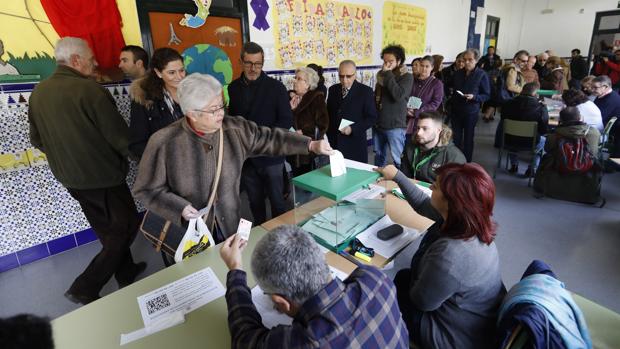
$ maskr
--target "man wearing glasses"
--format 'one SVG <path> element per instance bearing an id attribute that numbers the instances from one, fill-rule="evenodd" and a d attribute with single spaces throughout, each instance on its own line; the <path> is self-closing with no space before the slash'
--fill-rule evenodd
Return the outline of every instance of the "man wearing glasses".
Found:
<path id="1" fill-rule="evenodd" d="M 356 81 L 356 64 L 350 60 L 340 62 L 338 72 L 340 83 L 330 87 L 327 102 L 330 123 L 327 133 L 331 146 L 342 152 L 345 158 L 365 163 L 368 163 L 368 153 L 366 131 L 376 122 L 377 112 L 373 97 L 373 90 L 369 87 Z M 343 119 L 354 122 L 353 124 L 340 128 L 341 123 Z"/>
<path id="2" fill-rule="evenodd" d="M 272 128 L 276 127 L 288 129 L 293 125 L 293 117 L 286 89 L 282 83 L 266 75 L 262 70 L 264 62 L 264 52 L 261 46 L 253 42 L 248 42 L 243 47 L 241 54 L 241 63 L 244 71 L 239 78 L 235 80 L 228 86 L 229 100 L 229 115 L 243 117 L 254 122 L 258 125 Z M 268 197 L 271 204 L 271 216 L 276 217 L 287 211 L 283 193 L 284 179 L 283 174 L 284 156 L 277 157 L 255 157 L 246 161 L 243 167 L 241 179 L 241 188 L 247 192 L 255 225 L 262 224 L 266 219 L 265 197 Z"/>
<path id="3" fill-rule="evenodd" d="M 519 95 L 524 85 L 526 84 L 525 79 L 521 71 L 526 68 L 528 61 L 529 57 L 529 53 L 524 50 L 520 50 L 513 56 L 513 62 L 503 70 L 506 77 L 505 80 L 506 85 L 506 89 L 514 96 Z"/>

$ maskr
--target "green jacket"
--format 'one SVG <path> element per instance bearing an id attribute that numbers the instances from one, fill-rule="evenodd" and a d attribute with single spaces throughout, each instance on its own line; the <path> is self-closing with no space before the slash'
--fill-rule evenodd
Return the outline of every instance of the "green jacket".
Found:
<path id="1" fill-rule="evenodd" d="M 74 189 L 93 189 L 117 186 L 125 182 L 128 166 L 127 162 L 128 148 L 128 126 L 119 113 L 114 100 L 108 90 L 93 80 L 67 66 L 59 65 L 53 75 L 38 84 L 32 92 L 29 103 L 30 142 L 37 148 L 45 153 L 52 173 L 63 186 Z"/>
<path id="2" fill-rule="evenodd" d="M 462 164 L 467 161 L 463 154 L 454 144 L 450 143 L 444 145 L 440 144 L 431 150 L 426 152 L 419 149 L 416 157 L 416 149 L 419 148 L 414 142 L 409 142 L 406 146 L 401 159 L 401 171 L 408 177 L 430 183 L 434 182 L 437 176 L 435 172 L 436 169 L 448 163 L 455 163 Z"/>

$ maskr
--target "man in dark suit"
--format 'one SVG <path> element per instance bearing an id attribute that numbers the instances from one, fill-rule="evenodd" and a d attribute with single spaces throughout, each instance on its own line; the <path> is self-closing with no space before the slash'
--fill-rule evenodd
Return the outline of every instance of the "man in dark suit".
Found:
<path id="1" fill-rule="evenodd" d="M 236 116 L 241 116 L 256 123 L 260 126 L 275 127 L 289 129 L 293 123 L 293 117 L 286 89 L 282 83 L 266 75 L 262 70 L 264 62 L 264 52 L 261 46 L 253 42 L 248 42 L 243 47 L 241 54 L 241 61 L 243 72 L 240 77 L 232 82 L 228 87 L 229 99 L 229 115 Z M 271 205 L 271 216 L 276 217 L 287 211 L 283 193 L 284 178 L 283 180 L 284 157 L 256 157 L 246 161 L 242 170 L 241 181 L 241 188 L 247 192 L 254 221 L 254 225 L 262 224 L 266 219 L 265 197 L 269 197 Z"/>
<path id="2" fill-rule="evenodd" d="M 327 101 L 327 105 L 330 121 L 327 133 L 331 147 L 342 152 L 345 158 L 365 163 L 368 162 L 367 131 L 377 120 L 377 111 L 374 102 L 373 89 L 356 81 L 356 64 L 350 60 L 345 60 L 340 63 L 338 72 L 340 83 L 330 87 Z M 353 121 L 351 125 L 339 129 L 342 119 Z"/>

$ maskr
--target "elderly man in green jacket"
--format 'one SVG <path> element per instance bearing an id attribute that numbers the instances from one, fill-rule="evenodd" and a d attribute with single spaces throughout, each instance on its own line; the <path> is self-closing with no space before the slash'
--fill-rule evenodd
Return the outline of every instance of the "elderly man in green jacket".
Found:
<path id="1" fill-rule="evenodd" d="M 86 217 L 103 246 L 82 274 L 77 277 L 65 295 L 70 301 L 86 304 L 98 299 L 101 289 L 113 275 L 121 287 L 130 284 L 146 267 L 146 263 L 134 264 L 130 250 L 130 246 L 136 235 L 139 222 L 135 205 L 125 180 L 128 168 L 127 160 L 128 150 L 128 127 L 118 111 L 112 95 L 91 78 L 97 63 L 87 43 L 79 38 L 65 37 L 58 41 L 54 52 L 58 66 L 52 76 L 38 84 L 29 100 L 30 141 L 37 148 L 46 153 L 50 168 L 55 177 L 79 203 Z"/>

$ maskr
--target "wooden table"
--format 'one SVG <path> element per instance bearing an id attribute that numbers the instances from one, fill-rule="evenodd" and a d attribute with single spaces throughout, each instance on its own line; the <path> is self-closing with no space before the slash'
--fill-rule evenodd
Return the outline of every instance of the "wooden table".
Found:
<path id="1" fill-rule="evenodd" d="M 52 321 L 53 334 L 56 348 L 65 349 L 109 349 L 113 348 L 134 349 L 158 349 L 181 348 L 186 349 L 227 348 L 231 346 L 227 320 L 228 312 L 225 298 L 221 297 L 187 314 L 185 323 L 164 330 L 120 347 L 120 333 L 128 333 L 144 327 L 137 301 L 137 297 L 207 267 L 211 267 L 220 281 L 225 286 L 228 269 L 219 255 L 220 244 L 207 251 L 169 267 L 124 288 Z M 268 232 L 260 227 L 254 227 L 247 246 L 243 252 L 244 267 L 248 273 L 248 285 L 251 289 L 256 284 L 249 269 L 251 254 L 259 239 Z M 350 274 L 357 266 L 339 255 L 333 255 L 328 258 L 328 264 Z"/>
<path id="2" fill-rule="evenodd" d="M 399 198 L 388 192 L 384 198 L 386 214 L 396 223 L 424 232 L 433 224 L 433 221 L 416 213 L 409 205 L 406 201 Z M 287 212 L 262 224 L 262 227 L 267 230 L 271 230 L 281 225 L 290 224 L 297 224 L 307 219 L 312 215 L 334 204 L 334 201 L 328 199 L 323 197 L 319 197 L 302 205 L 297 208 L 297 213 L 293 210 Z M 372 265 L 381 268 L 391 261 L 394 256 L 382 256 L 376 253 L 369 263 L 348 255 L 347 258 L 353 258 L 357 262 Z M 385 182 L 387 191 L 397 187 L 396 183 L 392 181 Z M 330 251 L 326 254 L 328 261 L 335 256 L 339 256 L 335 253 Z"/>

